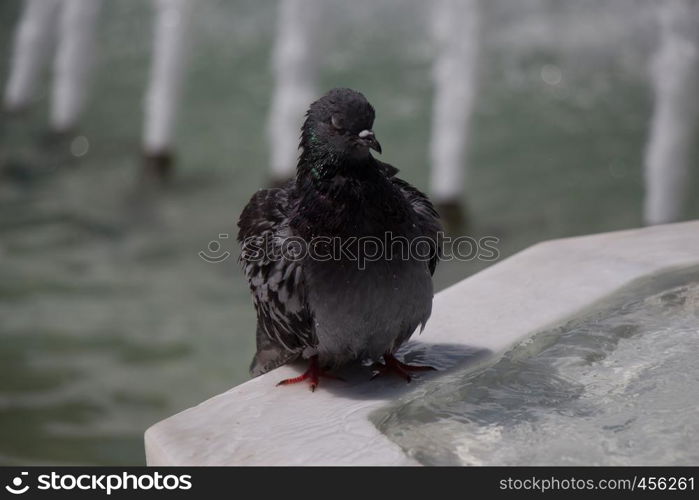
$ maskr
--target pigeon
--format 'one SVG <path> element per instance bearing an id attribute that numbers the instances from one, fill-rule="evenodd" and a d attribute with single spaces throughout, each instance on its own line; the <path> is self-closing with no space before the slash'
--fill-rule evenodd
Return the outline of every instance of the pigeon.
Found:
<path id="1" fill-rule="evenodd" d="M 425 194 L 396 176 L 398 169 L 373 157 L 371 150 L 381 153 L 381 147 L 372 129 L 375 116 L 374 108 L 360 92 L 346 88 L 335 88 L 311 104 L 302 127 L 296 176 L 280 188 L 260 189 L 254 194 L 240 216 L 238 240 L 241 246 L 240 262 L 249 284 L 257 316 L 256 340 L 257 350 L 250 368 L 253 378 L 299 358 L 309 360 L 308 369 L 302 375 L 281 381 L 278 386 L 307 381 L 314 391 L 321 377 L 337 378 L 329 372 L 351 362 L 374 363 L 374 374 L 395 373 L 410 382 L 410 372 L 435 369 L 428 366 L 413 366 L 400 361 L 393 354 L 418 328 L 422 331 L 431 313 L 433 294 L 432 276 L 440 256 L 439 239 L 442 232 L 438 214 Z"/>

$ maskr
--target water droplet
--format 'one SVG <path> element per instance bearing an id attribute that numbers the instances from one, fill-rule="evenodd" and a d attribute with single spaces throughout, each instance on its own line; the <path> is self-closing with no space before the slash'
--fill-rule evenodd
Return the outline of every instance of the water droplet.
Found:
<path id="1" fill-rule="evenodd" d="M 70 153 L 76 157 L 81 157 L 85 155 L 89 150 L 89 142 L 86 137 L 81 135 L 74 138 L 70 145 Z"/>
<path id="2" fill-rule="evenodd" d="M 561 70 L 558 66 L 551 64 L 546 64 L 542 66 L 540 74 L 542 79 L 546 84 L 551 85 L 558 85 L 562 80 L 562 74 Z"/>

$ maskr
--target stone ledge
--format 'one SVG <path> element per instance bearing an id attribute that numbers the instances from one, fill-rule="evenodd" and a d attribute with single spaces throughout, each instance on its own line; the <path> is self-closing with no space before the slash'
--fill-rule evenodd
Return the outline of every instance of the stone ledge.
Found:
<path id="1" fill-rule="evenodd" d="M 699 264 L 699 221 L 688 222 L 550 241 L 535 245 L 454 285 L 435 296 L 432 316 L 424 332 L 402 350 L 409 361 L 428 362 L 440 369 L 439 373 L 421 374 L 410 385 L 390 376 L 370 382 L 368 370 L 355 367 L 343 373 L 346 383 L 324 379 L 316 393 L 311 393 L 305 385 L 277 388 L 276 382 L 299 372 L 299 367 L 285 366 L 243 384 L 156 424 L 145 432 L 146 462 L 153 466 L 184 465 L 418 465 L 415 461 L 377 430 L 369 420 L 370 413 L 454 367 L 488 362 L 531 334 L 561 322 L 636 279 L 671 268 Z"/>

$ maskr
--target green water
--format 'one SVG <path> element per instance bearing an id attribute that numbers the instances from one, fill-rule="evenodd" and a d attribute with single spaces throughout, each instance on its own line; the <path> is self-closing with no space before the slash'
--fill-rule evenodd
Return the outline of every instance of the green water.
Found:
<path id="1" fill-rule="evenodd" d="M 268 60 L 275 17 L 274 2 L 208 0 L 198 3 L 187 84 L 177 132 L 178 174 L 168 189 L 151 191 L 137 188 L 142 94 L 148 74 L 150 19 L 148 2 L 105 2 L 99 33 L 99 54 L 92 94 L 78 132 L 89 140 L 89 154 L 74 159 L 63 144 L 48 144 L 44 135 L 48 104 L 45 83 L 32 109 L 19 117 L 0 116 L 0 166 L 6 174 L 0 177 L 0 464 L 131 464 L 144 462 L 142 433 L 150 424 L 244 381 L 254 346 L 254 314 L 245 283 L 233 257 L 217 265 L 204 262 L 197 254 L 221 233 L 234 233 L 235 220 L 252 192 L 265 182 L 267 154 L 265 125 L 272 85 Z M 546 15 L 561 28 L 550 37 L 566 36 L 565 24 L 576 25 L 577 14 L 561 7 L 520 17 L 509 14 L 507 2 L 493 2 L 485 14 L 484 62 L 474 126 L 465 199 L 473 219 L 472 235 L 497 235 L 502 257 L 543 239 L 640 226 L 642 189 L 640 168 L 652 96 L 644 76 L 647 46 L 630 37 L 605 48 L 577 49 L 533 37 L 510 40 L 512 26 Z M 375 130 L 384 148 L 383 159 L 398 166 L 408 180 L 426 189 L 431 90 L 430 45 L 424 29 L 426 9 L 417 1 L 356 2 L 351 9 L 337 0 L 329 8 L 320 89 L 346 85 L 364 91 L 378 111 Z M 14 0 L 0 3 L 0 82 L 6 80 L 12 31 L 21 4 Z M 451 262 L 438 268 L 437 288 L 444 287 L 488 265 L 483 262 Z M 543 64 L 558 64 L 564 76 L 560 86 L 548 86 L 539 76 Z M 686 218 L 699 217 L 699 200 L 693 201 Z M 221 241 L 224 250 L 237 252 L 231 238 Z"/>

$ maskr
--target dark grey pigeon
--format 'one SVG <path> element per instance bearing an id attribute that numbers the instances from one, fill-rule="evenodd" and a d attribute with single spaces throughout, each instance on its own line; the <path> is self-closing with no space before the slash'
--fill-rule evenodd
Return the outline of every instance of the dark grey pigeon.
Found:
<path id="1" fill-rule="evenodd" d="M 360 92 L 338 87 L 311 104 L 303 124 L 296 178 L 280 188 L 258 190 L 240 215 L 238 240 L 242 248 L 240 259 L 250 286 L 257 315 L 257 351 L 251 366 L 251 375 L 257 376 L 300 357 L 309 360 L 310 366 L 302 376 L 282 381 L 282 385 L 308 380 L 314 390 L 320 376 L 330 376 L 325 371 L 353 361 L 373 360 L 379 372 L 392 371 L 410 381 L 409 371 L 432 369 L 424 366 L 411 366 L 398 361 L 393 354 L 430 317 L 433 294 L 432 278 L 438 258 L 438 239 L 442 229 L 437 214 L 426 195 L 396 176 L 397 169 L 374 158 L 369 150 L 382 151 L 372 130 L 375 114 L 374 109 Z"/>

